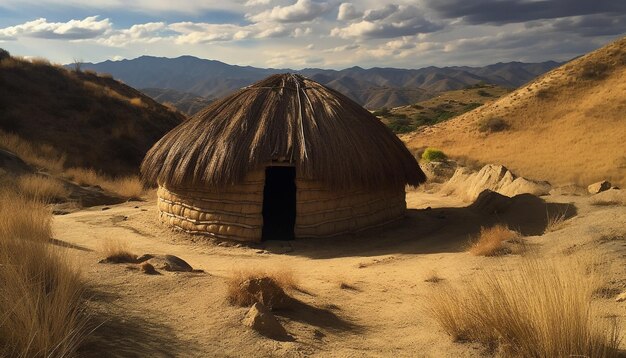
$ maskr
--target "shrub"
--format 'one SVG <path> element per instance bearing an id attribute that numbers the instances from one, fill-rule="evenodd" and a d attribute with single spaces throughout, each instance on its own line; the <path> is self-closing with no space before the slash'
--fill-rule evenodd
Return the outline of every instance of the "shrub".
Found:
<path id="1" fill-rule="evenodd" d="M 479 96 L 486 97 L 491 97 L 491 94 L 486 91 L 481 89 L 482 90 L 477 91 L 477 93 Z"/>
<path id="2" fill-rule="evenodd" d="M 498 132 L 503 131 L 509 128 L 508 123 L 504 119 L 497 117 L 486 119 L 479 122 L 479 132 Z"/>
<path id="3" fill-rule="evenodd" d="M 423 153 L 421 157 L 422 159 L 423 160 L 428 162 L 435 161 L 442 161 L 448 158 L 447 157 L 442 151 L 434 148 L 427 148 Z"/>
<path id="4" fill-rule="evenodd" d="M 85 286 L 76 267 L 60 249 L 50 245 L 52 215 L 49 209 L 42 203 L 31 201 L 20 195 L 7 191 L 0 193 L 0 288 L 0 356 L 21 357 L 58 357 L 75 356 L 77 348 L 85 336 L 86 317 L 82 312 L 82 298 Z"/>
<path id="5" fill-rule="evenodd" d="M 469 249 L 469 252 L 477 256 L 496 256 L 511 253 L 511 249 L 504 245 L 508 240 L 513 240 L 519 237 L 518 233 L 509 229 L 506 225 L 499 224 L 489 228 L 481 228 L 480 234 L 478 236 L 471 245 Z"/>
<path id="6" fill-rule="evenodd" d="M 0 61 L 7 59 L 11 57 L 9 52 L 1 48 L 0 49 Z"/>
<path id="7" fill-rule="evenodd" d="M 462 113 L 468 112 L 481 106 L 483 105 L 481 103 L 473 102 L 472 102 L 465 105 L 462 110 Z"/>
<path id="8" fill-rule="evenodd" d="M 249 306 L 256 302 L 260 302 L 267 306 L 279 308 L 282 305 L 287 305 L 290 298 L 284 291 L 299 289 L 292 270 L 284 270 L 269 272 L 263 270 L 253 269 L 234 271 L 232 276 L 227 280 L 227 300 L 232 304 L 242 306 Z M 251 287 L 257 285 L 246 285 L 246 283 L 255 282 L 262 284 L 257 287 Z"/>
<path id="9" fill-rule="evenodd" d="M 377 116 L 381 116 L 384 117 L 390 114 L 390 110 L 386 107 L 382 107 L 382 108 L 378 110 L 373 112 L 373 115 Z"/>
<path id="10" fill-rule="evenodd" d="M 65 198 L 70 194 L 63 184 L 57 180 L 46 176 L 36 175 L 26 175 L 18 178 L 17 182 L 20 193 L 32 199 L 47 203 L 60 200 Z"/>
<path id="11" fill-rule="evenodd" d="M 595 80 L 604 78 L 607 74 L 610 68 L 608 64 L 603 62 L 592 62 L 590 61 L 582 65 L 581 75 L 582 79 Z"/>
<path id="12" fill-rule="evenodd" d="M 598 317 L 592 306 L 592 295 L 597 286 L 598 276 L 589 273 L 589 267 L 576 260 L 572 262 L 552 262 L 527 259 L 513 270 L 499 273 L 483 272 L 462 289 L 439 286 L 429 301 L 429 310 L 445 332 L 457 341 L 471 341 L 480 343 L 492 352 L 497 351 L 503 356 L 529 357 L 617 357 L 620 339 L 619 328 L 614 321 L 610 322 Z"/>

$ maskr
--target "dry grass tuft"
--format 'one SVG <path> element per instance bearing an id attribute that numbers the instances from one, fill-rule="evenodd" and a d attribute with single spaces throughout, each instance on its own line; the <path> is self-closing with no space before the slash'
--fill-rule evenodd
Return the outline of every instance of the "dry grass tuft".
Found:
<path id="1" fill-rule="evenodd" d="M 65 175 L 70 179 L 81 185 L 99 186 L 103 189 L 129 199 L 133 200 L 137 200 L 147 193 L 140 179 L 136 176 L 121 178 L 117 178 L 113 179 L 98 173 L 94 169 L 78 168 L 70 168 L 65 171 Z"/>
<path id="2" fill-rule="evenodd" d="M 19 192 L 32 199 L 44 202 L 53 202 L 67 197 L 70 193 L 61 182 L 49 177 L 37 175 L 28 175 L 19 177 L 17 183 Z"/>
<path id="3" fill-rule="evenodd" d="M 544 232 L 545 233 L 553 232 L 561 229 L 566 226 L 566 214 L 567 213 L 563 212 L 562 213 L 558 213 L 551 216 L 549 214 L 547 217 L 547 223 Z"/>
<path id="4" fill-rule="evenodd" d="M 101 262 L 112 263 L 137 263 L 137 255 L 133 254 L 130 250 L 128 245 L 118 240 L 108 240 L 103 242 L 101 250 L 105 257 L 105 259 Z"/>
<path id="5" fill-rule="evenodd" d="M 483 273 L 474 281 L 460 289 L 445 287 L 439 288 L 430 300 L 430 311 L 446 333 L 457 341 L 470 341 L 479 342 L 492 352 L 498 351 L 503 356 L 538 357 L 617 357 L 620 340 L 619 329 L 615 321 L 599 318 L 592 306 L 592 295 L 597 285 L 597 278 L 586 265 L 580 263 L 539 261 L 527 259 L 517 269 L 503 273 Z"/>
<path id="6" fill-rule="evenodd" d="M 230 303 L 241 306 L 247 306 L 257 302 L 266 300 L 272 303 L 284 304 L 284 300 L 289 297 L 283 292 L 293 290 L 301 290 L 299 287 L 293 271 L 287 269 L 283 270 L 268 271 L 256 269 L 246 269 L 244 270 L 236 270 L 229 278 L 227 282 L 227 298 Z M 252 280 L 262 280 L 267 281 L 269 292 L 263 292 L 277 297 L 258 297 L 253 293 L 249 292 L 242 288 L 244 283 Z"/>
<path id="7" fill-rule="evenodd" d="M 29 200 L 22 195 L 7 191 L 0 193 L 0 266 L 0 356 L 23 357 L 57 357 L 74 356 L 85 334 L 86 317 L 82 312 L 82 297 L 85 287 L 76 266 L 72 265 L 60 249 L 48 244 L 51 234 L 51 213 L 45 204 Z"/>
<path id="8" fill-rule="evenodd" d="M 437 273 L 433 271 L 433 272 L 430 273 L 426 279 L 424 279 L 424 282 L 432 283 L 436 284 L 442 282 L 444 279 L 437 274 Z"/>
<path id="9" fill-rule="evenodd" d="M 510 229 L 505 225 L 499 224 L 489 228 L 482 227 L 479 236 L 473 241 L 469 249 L 469 252 L 477 256 L 498 256 L 513 253 L 510 247 L 506 245 L 506 241 L 511 241 L 519 238 L 520 234 Z"/>

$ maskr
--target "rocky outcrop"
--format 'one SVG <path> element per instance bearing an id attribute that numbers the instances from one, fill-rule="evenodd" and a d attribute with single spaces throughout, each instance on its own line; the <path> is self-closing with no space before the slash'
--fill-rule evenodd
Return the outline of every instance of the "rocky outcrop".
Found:
<path id="1" fill-rule="evenodd" d="M 490 190 L 508 196 L 513 196 L 526 193 L 538 196 L 550 194 L 551 186 L 548 182 L 542 181 L 534 181 L 526 178 L 518 177 L 502 165 L 496 165 L 490 164 L 483 167 L 480 171 L 476 172 L 464 167 L 458 168 L 450 180 L 441 187 L 441 193 L 449 195 L 456 195 L 467 201 L 473 201 L 485 190 Z"/>

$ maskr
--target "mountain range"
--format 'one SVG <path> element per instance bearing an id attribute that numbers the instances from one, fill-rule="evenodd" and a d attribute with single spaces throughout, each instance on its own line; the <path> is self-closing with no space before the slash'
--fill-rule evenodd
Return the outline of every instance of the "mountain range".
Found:
<path id="1" fill-rule="evenodd" d="M 528 63 L 517 62 L 499 63 L 481 67 L 458 66 L 441 68 L 432 66 L 419 69 L 375 68 L 365 69 L 357 66 L 340 70 L 310 68 L 299 70 L 266 68 L 232 65 L 217 61 L 188 56 L 173 58 L 142 56 L 137 58 L 114 61 L 109 60 L 98 63 L 82 63 L 80 68 L 109 74 L 135 88 L 153 88 L 173 90 L 188 93 L 207 98 L 218 98 L 273 74 L 289 72 L 301 74 L 325 85 L 341 92 L 367 108 L 393 107 L 412 103 L 433 97 L 437 92 L 460 89 L 470 85 L 484 82 L 511 88 L 516 88 L 560 65 L 556 62 Z"/>

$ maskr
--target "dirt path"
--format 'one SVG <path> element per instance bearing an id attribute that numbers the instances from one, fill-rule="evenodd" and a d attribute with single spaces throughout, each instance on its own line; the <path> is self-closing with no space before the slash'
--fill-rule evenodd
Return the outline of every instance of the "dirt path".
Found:
<path id="1" fill-rule="evenodd" d="M 626 230 L 626 208 L 622 206 L 593 207 L 588 198 L 562 197 L 549 199 L 565 203 L 574 202 L 577 213 L 562 230 L 541 236 L 546 223 L 546 211 L 563 209 L 562 204 L 548 204 L 526 198 L 515 203 L 507 215 L 494 216 L 452 198 L 418 192 L 409 192 L 406 199 L 410 209 L 407 218 L 393 227 L 361 235 L 336 239 L 265 243 L 256 247 L 221 246 L 203 239 L 180 234 L 160 225 L 156 219 L 156 206 L 151 202 L 121 204 L 104 211 L 101 207 L 55 217 L 55 238 L 70 248 L 66 251 L 79 260 L 93 291 L 89 306 L 95 314 L 94 321 L 102 323 L 82 353 L 87 356 L 335 356 L 339 357 L 374 356 L 460 356 L 465 357 L 478 356 L 482 353 L 476 345 L 453 343 L 427 314 L 427 296 L 438 285 L 423 281 L 434 273 L 445 279 L 442 284 L 452 284 L 466 280 L 479 270 L 499 270 L 515 264 L 521 258 L 516 256 L 497 258 L 474 257 L 465 252 L 469 236 L 484 226 L 503 221 L 525 233 L 545 254 L 557 255 L 587 247 L 597 247 L 612 257 L 626 257 L 623 235 Z M 225 279 L 236 269 L 293 270 L 303 291 L 293 293 L 303 304 L 293 310 L 280 313 L 278 317 L 295 340 L 291 342 L 277 342 L 262 337 L 240 325 L 246 309 L 229 306 L 225 299 Z M 174 254 L 206 273 L 164 273 L 158 276 L 148 276 L 122 265 L 99 264 L 101 243 L 111 239 L 127 242 L 134 253 Z M 605 308 L 620 317 L 626 317 L 626 306 L 605 299 Z M 622 234 L 622 239 L 600 244 L 600 238 L 608 233 Z M 616 273 L 625 277 L 626 268 L 617 266 Z M 341 282 L 350 285 L 349 289 L 340 288 Z"/>

